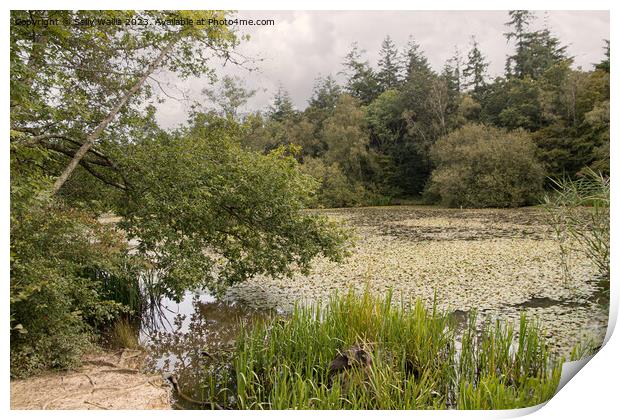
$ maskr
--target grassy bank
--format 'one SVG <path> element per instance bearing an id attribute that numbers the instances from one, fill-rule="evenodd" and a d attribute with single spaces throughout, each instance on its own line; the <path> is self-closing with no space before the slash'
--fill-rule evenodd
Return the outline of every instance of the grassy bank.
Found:
<path id="1" fill-rule="evenodd" d="M 333 295 L 325 305 L 297 306 L 289 318 L 272 320 L 255 324 L 241 334 L 228 369 L 215 375 L 211 369 L 206 377 L 205 398 L 220 405 L 244 409 L 497 409 L 532 406 L 544 402 L 553 396 L 560 378 L 561 361 L 552 359 L 537 326 L 522 318 L 517 332 L 511 326 L 498 323 L 477 331 L 475 316 L 470 317 L 468 326 L 461 332 L 449 315 L 427 308 L 419 301 L 394 304 L 391 295 L 381 299 L 368 293 L 360 295 L 351 292 L 344 295 Z"/>

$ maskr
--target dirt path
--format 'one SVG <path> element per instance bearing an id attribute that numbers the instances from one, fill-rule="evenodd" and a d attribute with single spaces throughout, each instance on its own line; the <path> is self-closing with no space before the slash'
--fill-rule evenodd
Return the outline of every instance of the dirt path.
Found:
<path id="1" fill-rule="evenodd" d="M 85 357 L 81 368 L 71 371 L 49 373 L 31 378 L 11 381 L 11 409 L 152 409 L 170 409 L 170 388 L 160 375 L 146 374 L 139 371 L 145 354 L 141 351 L 127 349 L 113 354 L 101 353 Z"/>

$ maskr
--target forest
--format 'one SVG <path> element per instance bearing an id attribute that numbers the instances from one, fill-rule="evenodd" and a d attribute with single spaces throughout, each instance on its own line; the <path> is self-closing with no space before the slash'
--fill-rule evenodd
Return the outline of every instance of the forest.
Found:
<path id="1" fill-rule="evenodd" d="M 337 264 L 349 258 L 356 237 L 347 226 L 322 211 L 328 209 L 416 204 L 453 209 L 499 209 L 541 205 L 557 187 L 593 177 L 608 185 L 610 170 L 610 41 L 601 39 L 601 60 L 590 71 L 575 67 L 565 45 L 548 26 L 538 30 L 536 13 L 520 10 L 507 12 L 504 37 L 507 43 L 504 75 L 489 77 L 489 61 L 473 36 L 468 51 L 455 53 L 439 70 L 431 67 L 422 46 L 413 38 L 399 48 L 388 34 L 378 45 L 380 61 L 368 62 L 366 52 L 355 43 L 332 75 L 318 76 L 305 109 L 296 109 L 285 86 L 279 86 L 268 109 L 247 111 L 246 105 L 255 92 L 240 78 L 215 71 L 223 62 L 242 67 L 247 63 L 235 50 L 242 42 L 253 42 L 227 26 L 165 25 L 27 25 L 39 21 L 208 20 L 232 16 L 224 11 L 11 11 L 10 52 L 11 278 L 10 282 L 11 378 L 23 378 L 47 371 L 74 367 L 122 322 L 140 317 L 148 303 L 163 298 L 180 301 L 186 291 L 204 288 L 220 299 L 232 288 L 261 276 L 277 279 L 311 273 L 317 258 Z M 185 123 L 171 130 L 158 125 L 156 107 L 166 92 L 157 78 L 163 72 L 204 81 L 203 102 L 194 105 Z M 475 403 L 480 396 L 463 382 L 461 390 L 446 389 L 445 398 L 424 400 L 424 407 L 491 408 L 513 404 Z M 426 386 L 418 384 L 396 399 L 385 399 L 385 408 L 410 407 Z M 370 299 L 362 303 L 344 302 L 363 317 L 376 309 L 391 313 L 382 302 Z M 247 388 L 241 408 L 261 407 L 262 390 Z M 420 308 L 415 314 L 425 326 L 424 334 L 439 334 L 435 320 Z M 424 381 L 448 381 L 453 352 L 440 363 L 442 371 Z M 520 388 L 505 398 L 528 404 L 527 392 Z M 609 238 L 604 253 L 600 271 L 609 275 Z M 534 349 L 538 344 L 523 319 L 522 333 Z M 353 408 L 373 408 L 375 403 L 361 396 Z M 297 308 L 292 322 L 306 323 L 309 315 Z M 326 407 L 341 407 L 339 398 L 325 394 Z M 249 335 L 240 354 L 257 351 Z M 546 381 L 539 392 L 548 399 L 552 388 Z M 463 358 L 462 377 L 472 374 Z M 404 326 L 413 321 L 392 313 Z M 285 397 L 279 408 L 295 405 Z M 332 301 L 335 314 L 343 309 Z M 479 349 L 466 354 L 476 359 Z M 283 327 L 282 334 L 298 334 Z"/>
<path id="2" fill-rule="evenodd" d="M 304 172 L 321 181 L 317 199 L 318 206 L 336 207 L 386 203 L 406 197 L 451 206 L 478 207 L 514 207 L 536 203 L 550 178 L 575 177 L 587 167 L 609 175 L 609 42 L 601 40 L 601 60 L 592 72 L 575 69 L 561 41 L 553 36 L 550 29 L 530 30 L 535 16 L 527 11 L 509 12 L 505 38 L 515 52 L 507 56 L 504 75 L 491 80 L 487 74 L 488 62 L 474 37 L 469 51 L 462 56 L 458 53 L 448 61 L 439 73 L 430 68 L 422 47 L 413 38 L 399 51 L 389 35 L 382 41 L 379 62 L 372 66 L 364 57 L 364 52 L 355 45 L 344 59 L 340 72 L 346 76 L 346 83 L 340 87 L 331 76 L 318 78 L 306 110 L 296 111 L 283 87 L 276 93 L 270 111 L 248 115 L 243 121 L 247 128 L 243 142 L 255 150 L 262 152 L 293 143 L 301 148 L 296 155 Z M 221 93 L 229 100 L 220 107 L 222 115 L 235 116 L 235 104 L 250 93 L 227 79 Z"/>

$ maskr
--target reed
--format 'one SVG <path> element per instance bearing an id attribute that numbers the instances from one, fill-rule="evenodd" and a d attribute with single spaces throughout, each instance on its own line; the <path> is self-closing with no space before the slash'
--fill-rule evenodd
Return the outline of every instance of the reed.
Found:
<path id="1" fill-rule="evenodd" d="M 539 329 L 522 317 L 517 335 L 511 326 L 500 323 L 485 326 L 480 332 L 473 314 L 464 332 L 459 331 L 449 316 L 433 307 L 427 309 L 421 301 L 395 302 L 391 293 L 381 299 L 368 293 L 358 294 L 352 292 L 334 295 L 325 303 L 306 306 L 296 305 L 289 318 L 275 318 L 246 326 L 238 341 L 227 376 L 210 376 L 205 387 L 207 398 L 222 405 L 242 409 L 455 409 L 515 408 L 536 405 L 547 400 L 553 395 L 559 381 L 561 361 L 554 361 L 547 349 Z M 368 356 L 369 363 L 352 361 L 349 368 L 334 373 L 329 367 L 337 357 L 351 353 L 351 349 L 357 349 Z"/>
<path id="2" fill-rule="evenodd" d="M 568 258 L 572 251 L 584 252 L 598 270 L 602 280 L 609 281 L 610 275 L 610 179 L 586 167 L 579 179 L 564 179 L 552 180 L 554 191 L 545 197 L 544 204 L 549 212 L 551 223 L 560 242 L 563 258 Z"/>

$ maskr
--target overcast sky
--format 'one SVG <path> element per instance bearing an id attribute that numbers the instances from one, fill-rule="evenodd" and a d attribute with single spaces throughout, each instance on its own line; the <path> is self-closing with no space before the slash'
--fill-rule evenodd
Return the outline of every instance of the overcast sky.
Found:
<path id="1" fill-rule="evenodd" d="M 341 81 L 342 62 L 354 42 L 367 51 L 366 56 L 372 65 L 376 65 L 382 40 L 389 34 L 399 49 L 403 48 L 411 35 L 420 44 L 432 67 L 438 72 L 453 54 L 456 46 L 464 57 L 469 49 L 471 35 L 475 36 L 490 64 L 488 73 L 492 76 L 503 74 L 506 55 L 512 51 L 512 45 L 507 44 L 504 35 L 508 13 L 501 11 L 341 11 L 291 11 L 281 12 L 259 11 L 239 11 L 237 17 L 249 19 L 275 19 L 275 26 L 236 27 L 240 34 L 249 34 L 251 39 L 238 47 L 238 51 L 246 56 L 263 60 L 256 63 L 260 71 L 250 73 L 229 64 L 217 72 L 221 75 L 227 74 L 241 76 L 248 88 L 257 89 L 257 93 L 249 102 L 245 111 L 265 109 L 280 84 L 289 92 L 296 107 L 304 110 L 317 76 L 330 74 Z M 574 57 L 575 65 L 587 70 L 603 57 L 603 39 L 609 39 L 609 13 L 605 11 L 537 11 L 537 26 L 542 27 L 546 23 L 554 34 L 568 47 L 568 54 Z M 189 107 L 188 102 L 169 99 L 158 106 L 158 120 L 163 127 L 171 127 L 186 122 Z M 182 91 L 190 98 L 208 104 L 199 92 L 209 84 L 206 80 L 194 79 L 182 81 L 161 75 L 168 85 Z M 166 89 L 174 96 L 175 89 Z"/>

